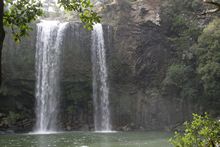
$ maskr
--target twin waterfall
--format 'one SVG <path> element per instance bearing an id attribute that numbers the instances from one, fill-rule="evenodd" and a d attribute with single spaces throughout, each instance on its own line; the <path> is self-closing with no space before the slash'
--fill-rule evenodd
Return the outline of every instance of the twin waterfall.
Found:
<path id="1" fill-rule="evenodd" d="M 68 23 L 62 23 L 58 21 L 43 21 L 37 25 L 37 28 L 36 57 L 36 120 L 35 133 L 46 133 L 59 131 L 57 126 L 58 120 L 60 97 L 60 86 L 61 68 L 62 44 Z M 108 76 L 107 74 L 106 59 L 104 39 L 103 33 L 103 29 L 101 24 L 95 24 L 92 33 L 92 46 L 91 48 L 92 52 L 93 74 L 93 90 L 94 112 L 94 117 L 95 131 L 111 131 L 112 127 L 110 122 L 109 99 L 108 100 L 109 90 L 107 80 Z"/>
<path id="2" fill-rule="evenodd" d="M 37 31 L 36 54 L 36 103 L 36 126 L 35 131 L 38 133 L 44 133 L 57 131 L 57 118 L 59 110 L 60 86 L 60 74 L 61 52 L 62 54 L 61 46 L 63 37 L 67 23 L 61 23 L 57 21 L 43 21 L 37 25 L 38 33 Z"/>

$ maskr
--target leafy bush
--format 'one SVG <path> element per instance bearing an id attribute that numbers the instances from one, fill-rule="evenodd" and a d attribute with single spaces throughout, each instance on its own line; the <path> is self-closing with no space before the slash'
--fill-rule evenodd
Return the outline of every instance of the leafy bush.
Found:
<path id="1" fill-rule="evenodd" d="M 172 94 L 176 99 L 177 97 L 183 100 L 196 100 L 196 99 L 199 95 L 197 80 L 195 76 L 194 69 L 193 70 L 192 66 L 187 66 L 183 64 L 171 64 L 173 65 L 169 66 L 167 71 L 165 79 L 163 80 L 162 91 L 163 89 L 163 94 L 171 95 Z"/>
<path id="2" fill-rule="evenodd" d="M 166 76 L 166 77 L 163 83 L 165 84 L 163 85 L 174 85 L 178 87 L 182 87 L 183 84 L 185 79 L 184 76 L 185 78 L 186 67 L 184 65 L 180 64 L 175 64 L 171 65 L 168 69 Z"/>
<path id="3" fill-rule="evenodd" d="M 203 86 L 207 95 L 215 98 L 218 99 L 220 95 L 220 85 L 219 81 L 220 77 L 220 31 L 220 19 L 216 19 L 208 25 L 204 30 L 202 34 L 199 38 L 198 41 L 198 45 L 194 48 L 198 62 L 198 66 L 197 70 L 200 76 L 203 83 Z"/>
<path id="4" fill-rule="evenodd" d="M 201 116 L 197 114 L 193 114 L 193 121 L 190 123 L 186 122 L 185 124 L 184 122 L 185 129 L 183 133 L 181 133 L 175 132 L 175 136 L 169 140 L 175 147 L 218 147 L 220 144 L 220 122 L 216 120 L 211 119 L 206 112 L 205 116 Z"/>

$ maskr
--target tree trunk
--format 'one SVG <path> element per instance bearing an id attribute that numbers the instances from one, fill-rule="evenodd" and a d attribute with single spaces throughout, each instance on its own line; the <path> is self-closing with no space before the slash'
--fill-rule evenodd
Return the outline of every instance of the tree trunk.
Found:
<path id="1" fill-rule="evenodd" d="M 5 36 L 5 33 L 3 23 L 4 8 L 4 0 L 0 0 L 0 86 L 2 83 L 2 54 L 3 44 Z"/>

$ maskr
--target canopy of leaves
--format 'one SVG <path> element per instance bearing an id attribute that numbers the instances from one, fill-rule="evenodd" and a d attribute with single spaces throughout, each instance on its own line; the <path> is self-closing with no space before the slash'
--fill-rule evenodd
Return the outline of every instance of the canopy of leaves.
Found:
<path id="1" fill-rule="evenodd" d="M 218 147 L 216 146 L 220 144 L 220 123 L 218 120 L 214 120 L 210 118 L 207 114 L 205 116 L 201 116 L 197 114 L 193 114 L 193 120 L 191 123 L 185 122 L 184 127 L 185 125 L 185 129 L 183 133 L 181 133 L 175 132 L 175 136 L 169 140 L 175 147 Z"/>
<path id="2" fill-rule="evenodd" d="M 161 15 L 163 15 L 162 25 L 164 25 L 166 31 L 166 35 L 169 41 L 169 49 L 170 57 L 168 61 L 167 70 L 162 84 L 163 94 L 174 100 L 181 100 L 182 104 L 187 101 L 191 104 L 193 103 L 198 106 L 209 112 L 213 112 L 217 115 L 219 114 L 220 106 L 219 108 L 220 102 L 220 63 L 219 65 L 220 57 L 220 47 L 219 42 L 220 38 L 219 27 L 220 27 L 219 18 L 216 18 L 213 22 L 208 25 L 204 25 L 211 19 L 205 21 L 201 20 L 195 18 L 205 9 L 201 6 L 203 2 L 196 0 L 189 1 L 185 0 L 167 0 L 162 9 Z"/>
<path id="3" fill-rule="evenodd" d="M 195 46 L 195 52 L 198 59 L 198 66 L 197 70 L 203 82 L 203 84 L 206 94 L 211 97 L 216 97 L 217 99 L 220 95 L 220 81 L 219 83 L 220 77 L 220 19 L 217 18 L 206 27 L 203 32 L 201 36 L 199 37 L 197 46 Z"/>
<path id="4" fill-rule="evenodd" d="M 19 42 L 22 36 L 23 36 L 27 35 L 30 30 L 31 30 L 30 23 L 36 20 L 41 16 L 43 15 L 42 3 L 38 0 L 5 0 L 4 25 L 12 29 L 12 31 L 15 41 Z M 87 30 L 92 30 L 93 28 L 94 23 L 99 23 L 101 18 L 99 17 L 97 13 L 92 10 L 93 6 L 90 0 L 59 0 L 58 2 L 61 8 L 62 7 L 68 11 L 75 11 L 79 13 L 80 20 L 84 23 L 85 28 L 89 29 Z"/>
<path id="5" fill-rule="evenodd" d="M 39 1 L 35 0 L 15 0 L 17 1 L 11 0 L 5 0 L 5 3 L 6 9 L 4 13 L 4 19 L 3 19 L 5 27 L 6 26 L 12 28 L 12 32 L 14 36 L 15 41 L 20 41 L 21 37 L 27 35 L 31 28 L 29 25 L 31 22 L 35 21 L 38 17 L 43 15 L 42 6 L 42 5 Z"/>
<path id="6" fill-rule="evenodd" d="M 195 21 L 194 19 L 196 18 L 198 13 L 200 13 L 203 9 L 202 4 L 200 0 L 166 0 L 165 2 L 164 0 L 161 10 L 161 16 L 162 20 L 161 24 L 165 26 L 163 27 L 166 27 L 168 35 L 170 36 L 177 35 L 187 29 L 190 25 L 190 23 Z"/>
<path id="7" fill-rule="evenodd" d="M 187 66 L 183 64 L 174 64 L 170 65 L 167 71 L 166 76 L 163 82 L 163 88 L 164 94 L 168 92 L 168 93 L 172 93 L 180 96 L 179 97 L 179 98 L 184 99 L 188 99 L 195 100 L 197 97 L 199 92 L 197 82 L 196 83 L 197 79 L 195 77 L 194 69 L 189 65 Z"/>
<path id="8" fill-rule="evenodd" d="M 186 67 L 184 65 L 178 64 L 174 64 L 170 66 L 167 72 L 166 79 L 165 77 L 164 84 L 167 85 L 171 85 L 181 88 L 186 79 L 187 78 L 183 78 L 186 76 Z"/>
<path id="9" fill-rule="evenodd" d="M 162 20 L 162 24 L 166 31 L 166 35 L 168 39 L 170 46 L 169 50 L 170 56 L 169 63 L 165 77 L 162 84 L 163 93 L 169 95 L 173 95 L 173 98 L 185 99 L 190 100 L 195 100 L 200 97 L 199 93 L 200 87 L 196 73 L 195 61 L 195 57 L 192 48 L 193 45 L 197 43 L 197 40 L 201 33 L 203 29 L 198 26 L 198 22 L 192 18 L 196 11 L 200 11 L 201 1 L 195 0 L 190 1 L 186 0 L 167 0 L 164 4 L 162 8 L 161 14 L 163 19 Z"/>
<path id="10" fill-rule="evenodd" d="M 80 19 L 85 25 L 84 27 L 88 29 L 88 30 L 92 30 L 93 28 L 94 23 L 99 23 L 101 18 L 97 13 L 92 10 L 93 8 L 93 4 L 89 1 L 91 0 L 59 0 L 58 3 L 58 4 L 66 10 L 69 11 L 75 11 L 79 12 L 79 15 Z"/>

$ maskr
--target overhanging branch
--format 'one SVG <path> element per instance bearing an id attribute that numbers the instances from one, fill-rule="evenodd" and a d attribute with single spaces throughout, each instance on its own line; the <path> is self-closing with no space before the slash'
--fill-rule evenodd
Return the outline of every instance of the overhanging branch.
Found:
<path id="1" fill-rule="evenodd" d="M 220 3 L 212 1 L 213 0 L 203 0 L 204 3 L 209 4 L 217 7 L 214 9 L 207 10 L 201 14 L 203 15 L 215 13 L 220 11 Z"/>

